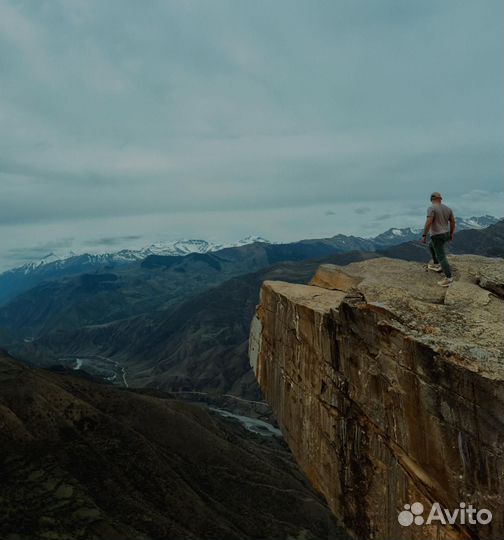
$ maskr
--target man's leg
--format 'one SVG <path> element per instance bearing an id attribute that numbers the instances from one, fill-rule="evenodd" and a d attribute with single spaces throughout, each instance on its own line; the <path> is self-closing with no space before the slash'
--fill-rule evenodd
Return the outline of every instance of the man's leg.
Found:
<path id="1" fill-rule="evenodd" d="M 433 261 L 434 264 L 439 264 L 439 262 L 435 251 L 433 242 L 432 237 L 431 238 L 428 245 Z"/>
<path id="2" fill-rule="evenodd" d="M 447 278 L 451 278 L 452 276 L 451 270 L 450 266 L 446 257 L 444 246 L 450 235 L 446 234 L 444 235 L 436 235 L 431 239 L 433 243 L 433 247 L 437 258 L 441 266 L 444 273 Z"/>

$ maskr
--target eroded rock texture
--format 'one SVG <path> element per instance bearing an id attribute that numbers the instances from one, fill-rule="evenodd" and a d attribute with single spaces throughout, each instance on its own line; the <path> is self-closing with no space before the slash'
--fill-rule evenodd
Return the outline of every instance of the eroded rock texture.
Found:
<path id="1" fill-rule="evenodd" d="M 503 270 L 504 260 L 473 256 L 451 256 L 457 282 L 447 289 L 437 286 L 440 275 L 427 271 L 422 264 L 382 258 L 342 266 L 322 265 L 309 286 L 270 281 L 264 282 L 257 311 L 251 327 L 250 361 L 265 397 L 272 406 L 288 444 L 313 485 L 324 494 L 331 508 L 357 538 L 403 539 L 466 538 L 504 538 L 502 504 L 503 480 Z M 405 504 L 421 501 L 428 512 L 434 501 L 451 510 L 462 502 L 493 511 L 493 521 L 487 525 L 400 526 L 397 517 Z"/>

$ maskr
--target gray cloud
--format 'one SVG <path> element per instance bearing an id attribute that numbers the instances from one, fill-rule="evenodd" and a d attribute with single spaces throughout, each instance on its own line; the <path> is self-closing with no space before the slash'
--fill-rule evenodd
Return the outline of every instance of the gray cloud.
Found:
<path id="1" fill-rule="evenodd" d="M 105 237 L 89 240 L 85 240 L 82 244 L 89 246 L 115 246 L 123 244 L 132 241 L 141 239 L 143 237 L 140 235 L 127 235 L 123 236 Z"/>
<path id="2" fill-rule="evenodd" d="M 65 248 L 69 248 L 72 246 L 74 239 L 72 236 L 67 238 L 63 238 L 52 240 L 39 244 L 27 247 L 21 247 L 8 249 L 10 253 L 17 253 L 22 252 L 27 249 L 34 251 L 45 252 L 50 251 L 54 249 Z"/>
<path id="3" fill-rule="evenodd" d="M 62 238 L 45 242 L 40 244 L 15 247 L 11 247 L 5 251 L 5 258 L 13 262 L 39 259 L 55 251 L 58 251 L 62 249 L 70 250 L 74 242 L 74 237 L 69 237 L 67 238 Z"/>
<path id="4" fill-rule="evenodd" d="M 239 214 L 256 215 L 249 222 L 270 238 L 310 234 L 310 224 L 299 221 L 284 230 L 284 210 L 303 216 L 313 207 L 322 221 L 316 227 L 323 233 L 324 213 L 323 206 L 342 216 L 340 202 L 356 209 L 351 224 L 358 229 L 356 217 L 372 212 L 390 213 L 386 206 L 422 208 L 431 191 L 438 190 L 467 209 L 490 208 L 502 189 L 502 2 L 494 0 L 479 3 L 448 0 L 357 2 L 352 0 L 291 2 L 287 0 L 249 2 L 178 0 L 145 4 L 126 0 L 60 0 L 28 3 L 0 0 L 0 225 L 11 232 L 0 241 L 2 252 L 42 231 L 57 238 L 69 228 L 83 246 L 90 237 L 113 238 L 99 223 L 122 222 L 116 236 L 161 235 L 167 228 L 188 236 L 191 225 L 183 216 L 207 216 L 208 222 L 198 222 L 203 232 L 219 226 L 219 234 L 239 228 Z M 84 238 L 77 229 L 77 221 L 88 230 Z"/>

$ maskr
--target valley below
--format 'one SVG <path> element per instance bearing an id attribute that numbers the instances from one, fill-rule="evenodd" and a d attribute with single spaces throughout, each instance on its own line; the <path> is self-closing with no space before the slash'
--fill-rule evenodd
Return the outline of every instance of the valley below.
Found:
<path id="1" fill-rule="evenodd" d="M 348 539 L 320 495 L 313 490 L 300 472 L 282 438 L 257 433 L 257 422 L 224 417 L 222 411 L 212 411 L 205 406 L 187 403 L 165 394 L 152 395 L 67 374 L 27 367 L 0 351 L 0 472 L 2 483 L 2 504 L 0 508 L 0 537 L 24 540 L 39 538 L 71 538 L 77 540 L 132 539 L 213 539 L 302 538 L 313 540 L 323 538 Z"/>

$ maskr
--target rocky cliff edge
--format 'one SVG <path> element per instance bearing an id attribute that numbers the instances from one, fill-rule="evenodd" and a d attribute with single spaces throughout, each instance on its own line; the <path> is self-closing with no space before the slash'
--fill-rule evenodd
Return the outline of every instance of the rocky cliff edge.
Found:
<path id="1" fill-rule="evenodd" d="M 285 437 L 302 469 L 352 534 L 359 538 L 403 539 L 430 538 L 504 538 L 502 499 L 504 487 L 503 457 L 504 375 L 504 259 L 465 255 L 450 257 L 456 281 L 447 289 L 437 286 L 440 276 L 418 263 L 382 258 L 373 259 L 344 266 L 321 265 L 309 285 L 264 281 L 256 314 L 252 322 L 249 349 L 251 364 L 265 397 L 272 406 Z M 456 523 L 426 523 L 429 511 L 435 502 L 452 511 L 463 503 L 492 511 L 493 519 L 487 524 Z M 397 517 L 416 501 L 423 505 L 422 523 L 402 526 Z"/>

